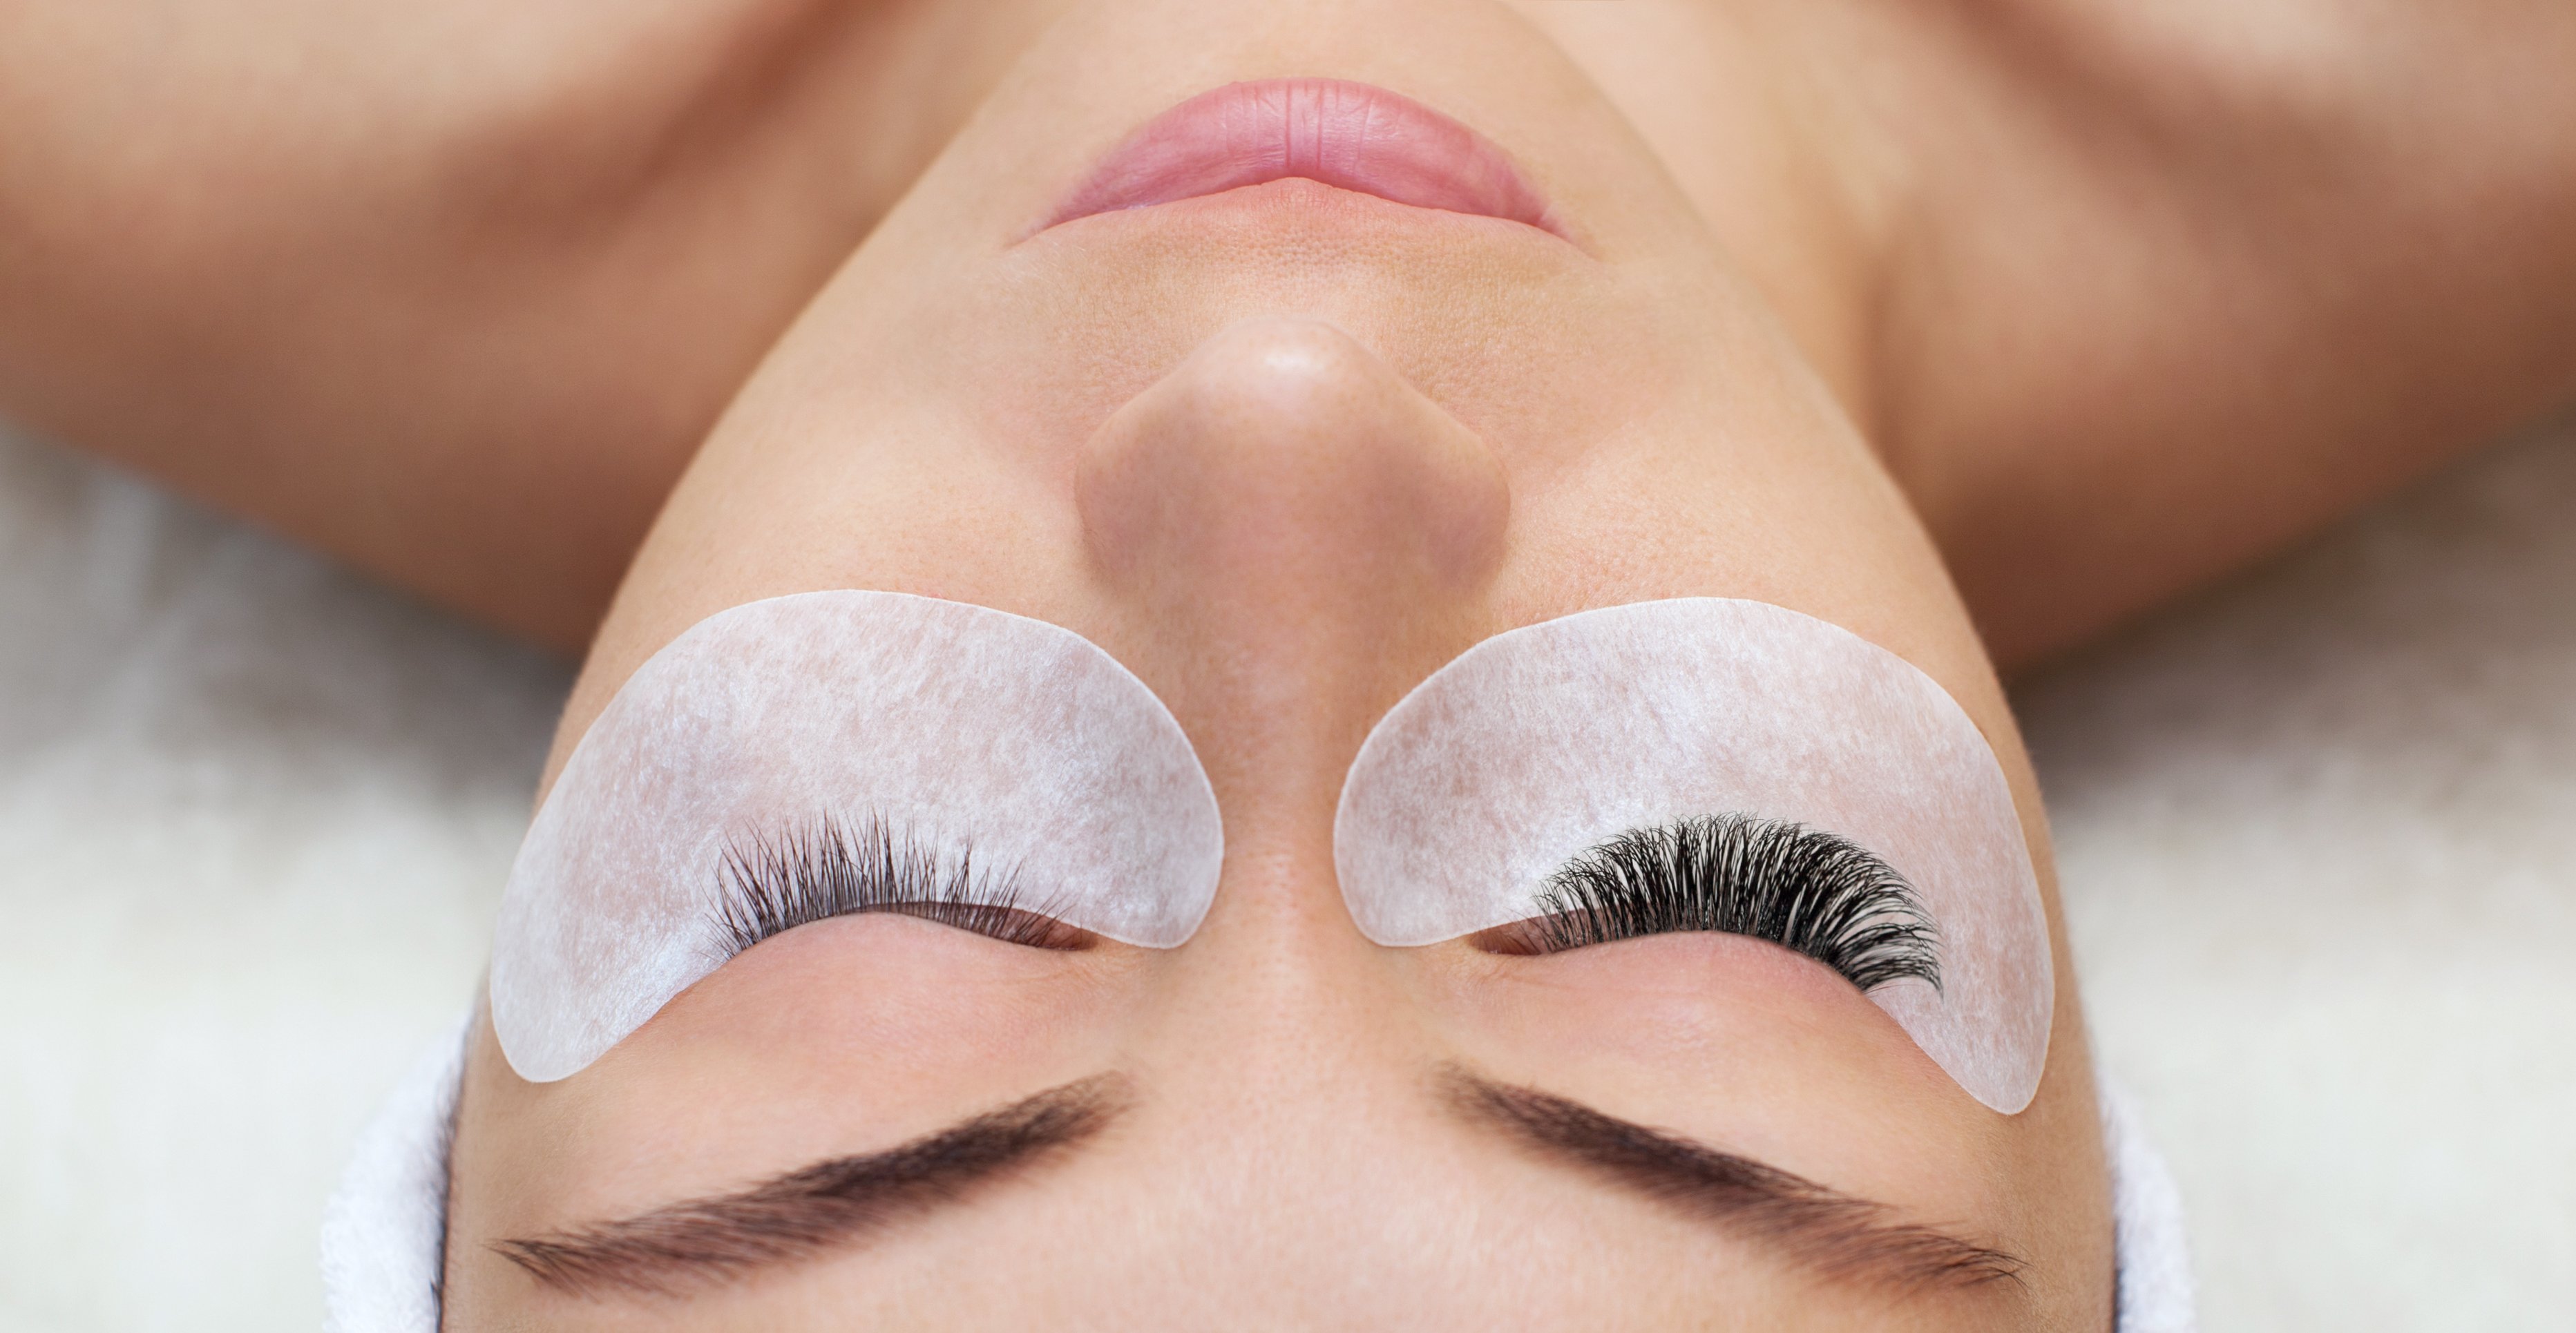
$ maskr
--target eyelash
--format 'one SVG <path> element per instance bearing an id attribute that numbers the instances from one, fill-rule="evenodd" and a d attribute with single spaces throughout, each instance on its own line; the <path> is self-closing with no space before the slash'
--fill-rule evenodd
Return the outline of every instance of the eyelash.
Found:
<path id="1" fill-rule="evenodd" d="M 1725 813 L 1628 831 L 1577 856 L 1552 875 L 1538 897 L 1539 916 L 1512 926 L 1505 946 L 1514 952 L 1548 953 L 1656 934 L 1715 931 L 1768 940 L 1827 965 L 1864 992 L 1909 976 L 1941 988 L 1936 929 L 1912 887 L 1881 859 L 1843 837 L 1790 822 Z M 1088 934 L 1023 904 L 1016 872 L 991 873 L 961 847 L 953 864 L 873 817 L 855 831 L 833 819 L 728 846 L 720 867 L 719 937 L 729 957 L 794 927 L 849 914 L 900 912 L 1023 946 L 1062 950 L 1084 948 Z"/>
<path id="2" fill-rule="evenodd" d="M 829 818 L 770 835 L 753 835 L 728 846 L 719 869 L 718 937 L 729 958 L 794 927 L 837 917 L 876 912 L 899 912 L 1028 947 L 1067 950 L 1087 947 L 1090 935 L 1024 903 L 1016 871 L 992 872 L 961 845 L 952 862 L 906 835 L 901 836 L 873 817 L 855 829 Z"/>
<path id="3" fill-rule="evenodd" d="M 1892 867 L 1847 838 L 1787 821 L 1724 813 L 1627 831 L 1580 854 L 1552 875 L 1538 896 L 1539 916 L 1507 929 L 1512 952 L 1546 953 L 1654 934 L 1713 931 L 1766 939 L 1829 966 L 1864 992 L 1903 978 L 1918 978 L 1940 989 L 1937 930 L 1914 889 Z"/>

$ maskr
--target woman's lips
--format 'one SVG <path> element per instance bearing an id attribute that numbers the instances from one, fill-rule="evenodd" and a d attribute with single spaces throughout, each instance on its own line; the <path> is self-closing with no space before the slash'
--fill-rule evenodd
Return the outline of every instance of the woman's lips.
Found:
<path id="1" fill-rule="evenodd" d="M 1478 132 L 1406 97 L 1371 85 L 1332 79 L 1299 78 L 1236 83 L 1201 94 L 1161 114 L 1130 135 L 1044 224 L 1050 226 L 1097 214 L 1160 204 L 1296 177 L 1419 207 L 1501 218 L 1562 234 L 1543 198 L 1525 181 L 1500 149 Z"/>

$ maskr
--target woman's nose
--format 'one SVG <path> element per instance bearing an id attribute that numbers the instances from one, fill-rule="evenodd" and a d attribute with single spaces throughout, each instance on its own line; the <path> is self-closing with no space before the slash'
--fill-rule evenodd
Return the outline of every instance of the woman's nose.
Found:
<path id="1" fill-rule="evenodd" d="M 1485 633 L 1484 594 L 1501 560 L 1509 499 L 1500 464 L 1480 440 L 1344 331 L 1312 320 L 1264 319 L 1228 328 L 1111 417 L 1084 447 L 1075 482 L 1084 535 L 1121 625 L 1122 656 L 1154 686 L 1192 737 L 1224 812 L 1225 868 L 1210 916 L 1164 977 L 1175 999 L 1140 1050 L 1178 1049 L 1169 1067 L 1195 1071 L 1250 1116 L 1264 1107 L 1313 1105 L 1328 1086 L 1379 1087 L 1369 1073 L 1412 1041 L 1378 949 L 1357 932 L 1337 890 L 1330 836 L 1342 779 L 1369 726 L 1413 684 Z"/>
<path id="2" fill-rule="evenodd" d="M 1240 799 L 1320 801 L 1328 819 L 1340 775 L 1370 723 L 1406 689 L 1480 633 L 1482 594 L 1500 563 L 1510 499 L 1500 465 L 1483 442 L 1348 334 L 1319 321 L 1269 317 L 1233 326 L 1202 345 L 1178 369 L 1117 411 L 1086 445 L 1077 472 L 1077 498 L 1091 553 L 1120 603 L 1142 619 L 1135 638 L 1183 656 L 1151 674 L 1200 746 L 1235 827 Z M 1237 780 L 1258 770 L 1257 794 Z"/>

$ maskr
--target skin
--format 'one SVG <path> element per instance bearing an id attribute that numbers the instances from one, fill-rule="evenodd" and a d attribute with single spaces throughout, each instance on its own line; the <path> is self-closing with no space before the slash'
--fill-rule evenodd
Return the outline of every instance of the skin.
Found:
<path id="1" fill-rule="evenodd" d="M 1531 0 L 1511 7 L 1603 91 L 1781 322 L 1915 504 L 1999 661 L 2011 668 L 2056 653 L 2369 500 L 2576 391 L 2576 12 L 2551 0 L 2279 0 L 2145 9 L 2098 0 L 1891 4 L 1877 0 Z M 169 7 L 98 0 L 20 0 L 0 20 L 0 411 L 296 536 L 444 604 L 572 653 L 587 643 L 644 531 L 697 445 L 790 320 L 905 193 L 1065 0 L 687 0 L 354 7 L 284 0 Z M 1338 22 L 1338 5 L 1274 4 L 1283 22 Z"/>
<path id="2" fill-rule="evenodd" d="M 1035 952 L 906 919 L 838 920 L 778 938 L 714 974 L 591 1070 L 545 1088 L 516 1081 L 483 1035 L 460 1128 L 449 1292 L 452 1327 L 993 1326 L 2104 1327 L 2109 1244 L 2081 1018 L 2062 944 L 2050 1072 L 2030 1110 L 2000 1118 L 1969 1101 L 1847 986 L 1754 944 L 1703 935 L 1512 959 L 1459 944 L 1382 951 L 1353 931 L 1330 879 L 1330 800 L 1366 725 L 1435 665 L 1489 633 L 1590 606 L 1693 593 L 1759 597 L 1837 622 L 1913 660 L 1959 699 L 1997 748 L 2046 879 L 2045 827 L 1991 669 L 2059 651 L 2406 479 L 2576 390 L 2576 19 L 2560 4 L 2261 3 L 2175 10 L 2051 0 L 1932 6 L 1853 0 L 1373 5 L 734 0 L 368 8 L 247 0 L 216 10 L 30 0 L 0 16 L 0 408 L 492 622 L 570 650 L 597 637 L 554 762 L 641 659 L 700 616 L 748 598 L 821 587 L 890 587 L 1003 607 L 1077 628 L 1139 671 L 1184 721 L 1226 808 L 1229 859 L 1215 912 L 1182 950 Z M 487 1248 L 906 1138 L 1103 1070 L 1133 1101 L 1100 1140 L 950 1213 L 677 1307 L 550 1296 Z M 1287 185 L 1024 237 L 1088 159 L 1161 107 L 1231 78 L 1333 73 L 1398 87 L 1494 135 L 1578 224 L 1575 244 Z M 2023 1285 L 1931 1299 L 1851 1287 L 1514 1150 L 1443 1103 L 1442 1069 L 1535 1086 L 1784 1167 L 2029 1258 Z"/>
<path id="3" fill-rule="evenodd" d="M 1760 598 L 1841 624 L 1913 661 L 1958 698 L 1998 751 L 2040 865 L 2048 864 L 2038 800 L 1997 683 L 1929 539 L 1833 395 L 1646 146 L 1556 47 L 1502 10 L 1463 4 L 1335 9 L 1327 23 L 1182 5 L 1106 7 L 1052 32 L 778 344 L 698 456 L 635 562 L 568 709 L 556 764 L 634 667 L 692 622 L 752 598 L 853 585 L 953 598 L 1062 623 L 1110 650 L 1172 707 L 1209 773 L 1226 820 L 1227 858 L 1212 914 L 1182 948 L 1033 951 L 910 919 L 844 918 L 777 937 L 714 972 L 592 1067 L 552 1085 L 518 1080 L 485 1030 L 472 1059 L 455 1159 L 447 1297 L 451 1328 L 990 1327 L 2107 1328 L 2111 1277 L 2107 1190 L 2080 1008 L 2063 951 L 2047 1074 L 2031 1108 L 2008 1118 L 1974 1103 L 1850 985 L 1772 946 L 1712 935 L 1639 940 L 1537 958 L 1491 953 L 1472 941 L 1395 951 L 1357 933 L 1331 873 L 1333 803 L 1365 729 L 1428 672 L 1486 635 L 1586 608 L 1688 594 Z M 879 1150 L 1045 1089 L 1107 1072 L 1130 1106 L 1097 1140 L 951 1208 L 825 1256 L 672 1301 L 550 1292 L 492 1247 L 751 1183 L 826 1156 Z M 1289 182 L 1028 232 L 1126 130 L 1209 85 L 1291 71 L 1390 85 L 1491 134 L 1553 200 L 1573 237 Z M 1793 1171 L 2029 1260 L 2020 1282 L 1916 1293 L 1817 1276 L 1779 1251 L 1538 1158 L 1457 1114 L 1441 1083 L 1450 1068 L 1539 1089 Z M 1086 76 L 1105 51 L 1130 73 L 1115 86 Z"/>

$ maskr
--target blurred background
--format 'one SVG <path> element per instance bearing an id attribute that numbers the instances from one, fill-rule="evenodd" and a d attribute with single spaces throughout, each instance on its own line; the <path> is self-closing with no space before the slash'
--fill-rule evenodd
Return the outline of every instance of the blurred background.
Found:
<path id="1" fill-rule="evenodd" d="M 2181 1181 L 2209 1331 L 2564 1328 L 2576 1307 L 2576 661 L 2576 421 L 2533 432 L 2015 689 L 2055 822 L 2065 897 L 2101 1057 L 2136 1096 Z M 278 1331 L 318 1325 L 315 1229 L 340 1160 L 380 1095 L 471 994 L 569 667 L 389 593 L 300 550 L 0 426 L 0 1332 Z"/>

